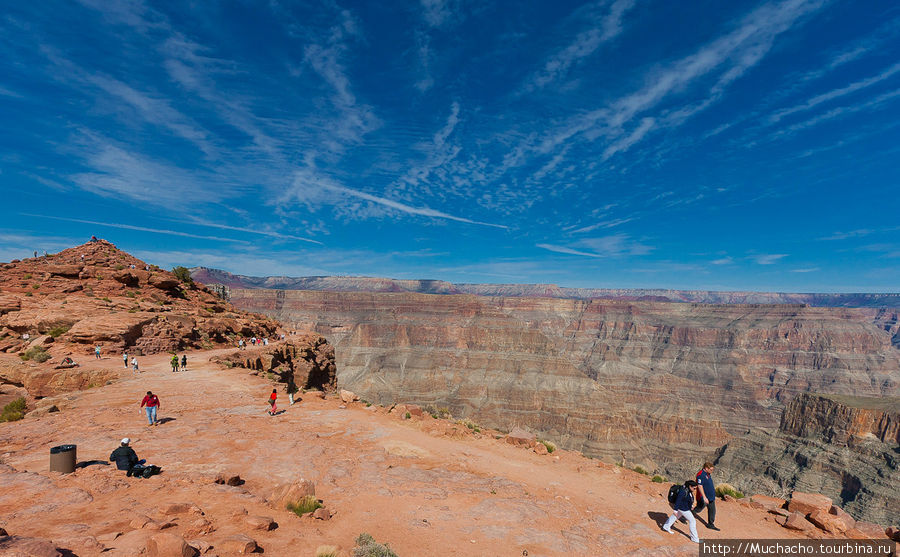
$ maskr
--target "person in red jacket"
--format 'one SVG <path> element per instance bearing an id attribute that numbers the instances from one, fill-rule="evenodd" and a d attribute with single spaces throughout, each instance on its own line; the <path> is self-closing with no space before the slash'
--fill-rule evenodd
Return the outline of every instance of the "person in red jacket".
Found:
<path id="1" fill-rule="evenodd" d="M 141 408 L 145 409 L 149 424 L 151 426 L 158 424 L 157 417 L 157 412 L 160 405 L 158 397 L 150 391 L 148 391 L 141 403 Z"/>
<path id="2" fill-rule="evenodd" d="M 273 388 L 272 392 L 269 398 L 270 408 L 268 411 L 269 414 L 274 416 L 277 411 L 276 403 L 277 395 L 277 389 Z"/>

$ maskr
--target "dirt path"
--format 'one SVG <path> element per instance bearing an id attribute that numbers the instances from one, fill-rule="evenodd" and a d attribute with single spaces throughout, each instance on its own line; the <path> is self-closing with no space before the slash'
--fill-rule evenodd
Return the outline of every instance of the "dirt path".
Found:
<path id="1" fill-rule="evenodd" d="M 323 400 L 307 395 L 292 407 L 279 392 L 279 407 L 287 411 L 273 418 L 264 412 L 272 383 L 237 369 L 222 370 L 207 359 L 222 350 L 188 353 L 189 371 L 171 373 L 166 355 L 141 358 L 142 374 L 122 371 L 121 381 L 68 396 L 63 411 L 0 426 L 1 482 L 12 487 L 0 495 L 0 523 L 11 533 L 52 539 L 80 555 L 99 555 L 104 547 L 117 548 L 102 555 L 124 554 L 156 531 L 135 530 L 131 522 L 138 514 L 175 523 L 168 531 L 211 543 L 211 554 L 230 555 L 215 546 L 231 534 L 250 534 L 269 555 L 313 555 L 320 544 L 337 545 L 348 551 L 359 532 L 370 532 L 379 542 L 387 542 L 400 556 L 696 555 L 696 548 L 685 536 L 664 534 L 657 526 L 669 511 L 663 495 L 669 484 L 652 484 L 646 477 L 564 451 L 542 456 L 442 420 L 404 420 L 396 413 L 354 402 L 345 409 L 335 397 Z M 105 460 L 121 438 L 128 436 L 139 456 L 165 469 L 162 475 L 146 480 L 131 480 L 110 466 L 92 465 L 65 476 L 47 472 L 49 447 L 64 443 L 78 444 L 78 461 Z M 785 537 L 791 534 L 775 524 L 772 516 L 735 503 L 719 502 L 719 533 L 699 528 L 702 538 Z M 335 514 L 329 522 L 297 517 L 264 501 L 277 486 L 300 478 L 315 481 L 317 495 Z M 202 536 L 191 530 L 198 516 L 161 516 L 158 509 L 180 501 L 200 506 L 214 530 Z M 149 427 L 138 404 L 148 389 L 161 398 L 161 426 Z M 252 530 L 243 513 L 273 517 L 280 527 L 270 531 Z M 218 486 L 211 481 L 219 471 L 240 475 L 247 482 L 241 487 Z M 122 368 L 122 359 L 112 356 L 93 365 Z M 116 532 L 127 534 L 112 542 L 104 535 Z"/>

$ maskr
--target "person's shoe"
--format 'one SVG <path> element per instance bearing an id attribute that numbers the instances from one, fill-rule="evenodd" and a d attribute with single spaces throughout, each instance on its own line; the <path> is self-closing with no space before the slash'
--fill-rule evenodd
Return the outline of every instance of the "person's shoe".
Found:
<path id="1" fill-rule="evenodd" d="M 665 532 L 669 533 L 670 534 L 675 534 L 673 533 L 675 532 L 670 529 L 664 527 L 660 528 Z"/>
<path id="2" fill-rule="evenodd" d="M 691 539 L 692 542 L 698 544 L 702 543 L 702 539 L 701 541 L 698 537 L 698 539 Z"/>
<path id="3" fill-rule="evenodd" d="M 709 529 L 717 531 L 720 531 L 720 528 L 716 527 L 714 524 L 710 524 L 706 527 Z"/>

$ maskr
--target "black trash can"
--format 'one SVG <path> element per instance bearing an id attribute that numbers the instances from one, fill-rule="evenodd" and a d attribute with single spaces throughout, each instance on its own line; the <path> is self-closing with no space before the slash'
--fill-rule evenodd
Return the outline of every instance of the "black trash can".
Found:
<path id="1" fill-rule="evenodd" d="M 70 473 L 74 472 L 77 458 L 77 446 L 73 444 L 66 444 L 50 448 L 50 471 L 54 471 L 64 473 Z"/>

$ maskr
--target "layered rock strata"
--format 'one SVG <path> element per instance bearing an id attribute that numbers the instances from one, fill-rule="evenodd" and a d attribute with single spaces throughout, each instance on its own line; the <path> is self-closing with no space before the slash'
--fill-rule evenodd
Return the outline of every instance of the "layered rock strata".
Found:
<path id="1" fill-rule="evenodd" d="M 892 524 L 900 521 L 900 430 L 900 398 L 870 398 L 803 394 L 792 400 L 784 411 L 779 429 L 753 429 L 749 434 L 733 439 L 720 449 L 716 461 L 718 467 L 732 471 L 731 481 L 744 490 L 782 495 L 794 490 L 822 493 L 835 500 L 855 518 L 882 524 Z"/>
<path id="2" fill-rule="evenodd" d="M 653 464 L 711 453 L 734 435 L 742 435 L 751 427 L 777 427 L 785 402 L 806 391 L 877 396 L 898 394 L 900 386 L 900 351 L 891 346 L 891 334 L 872 323 L 871 310 L 816 308 L 798 305 L 711 305 L 601 300 L 494 298 L 478 296 L 231 289 L 231 302 L 240 307 L 320 332 L 335 346 L 339 383 L 372 402 L 409 402 L 440 407 L 488 426 L 508 430 L 517 425 L 527 426 L 545 437 L 590 455 Z"/>
<path id="3" fill-rule="evenodd" d="M 328 392 L 336 389 L 337 382 L 333 348 L 322 335 L 308 333 L 301 334 L 275 346 L 249 348 L 211 359 L 230 367 L 241 367 L 266 375 L 270 374 L 272 379 L 285 385 L 289 393 L 303 389 L 314 389 Z"/>

